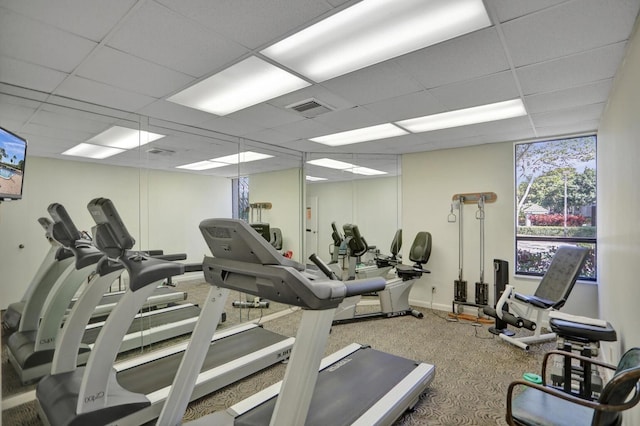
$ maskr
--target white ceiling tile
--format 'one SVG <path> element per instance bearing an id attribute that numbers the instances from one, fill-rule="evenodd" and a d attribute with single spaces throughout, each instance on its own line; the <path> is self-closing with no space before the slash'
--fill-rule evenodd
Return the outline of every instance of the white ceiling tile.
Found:
<path id="1" fill-rule="evenodd" d="M 37 90 L 47 92 L 52 92 L 64 79 L 68 74 L 48 68 L 14 59 L 6 56 L 0 56 L 0 81 L 11 84 L 23 87 L 28 87 Z"/>
<path id="2" fill-rule="evenodd" d="M 158 0 L 158 2 L 170 8 L 247 47 L 253 49 L 263 46 L 270 41 L 281 37 L 304 26 L 310 21 L 331 10 L 330 6 L 327 2 L 309 0 L 250 1 L 230 1 L 213 3 L 209 0 Z"/>
<path id="3" fill-rule="evenodd" d="M 528 0 L 485 0 L 491 8 L 495 9 L 498 18 L 500 22 L 506 21 L 525 15 L 560 4 L 569 0 L 538 0 L 534 1 Z"/>
<path id="4" fill-rule="evenodd" d="M 18 120 L 14 120 L 2 115 L 2 108 L 0 105 L 0 127 L 9 130 L 18 135 L 25 138 L 27 137 L 22 134 L 21 130 L 25 121 Z M 29 150 L 29 154 L 31 154 L 31 150 Z M 26 141 L 30 144 L 29 140 Z"/>
<path id="5" fill-rule="evenodd" d="M 505 35 L 505 39 L 515 66 L 521 66 L 560 57 L 626 40 L 637 16 L 639 3 L 619 0 L 583 0 L 563 3 L 562 5 L 523 17 L 506 23 L 502 26 Z"/>
<path id="6" fill-rule="evenodd" d="M 361 107 L 356 107 L 342 111 L 335 111 L 320 115 L 312 119 L 319 123 L 323 124 L 338 131 L 343 131 L 380 124 L 378 116 L 369 111 L 365 108 Z"/>
<path id="7" fill-rule="evenodd" d="M 516 72 L 524 94 L 528 95 L 565 89 L 582 85 L 613 77 L 625 54 L 626 42 L 616 44 L 566 57 L 550 61 L 518 68 Z"/>
<path id="8" fill-rule="evenodd" d="M 543 113 L 531 114 L 531 117 L 536 127 L 547 127 L 568 125 L 579 122 L 584 121 L 599 120 L 604 109 L 605 103 L 600 103 L 596 104 L 586 105 Z"/>
<path id="9" fill-rule="evenodd" d="M 39 0 L 3 0 L 2 5 L 16 12 L 94 41 L 100 41 L 110 30 L 127 12 L 138 0 L 111 0 L 107 1 L 67 0 L 61 1 Z"/>
<path id="10" fill-rule="evenodd" d="M 135 111 L 155 101 L 157 99 L 140 94 L 124 90 L 98 82 L 78 77 L 73 76 L 63 82 L 56 93 L 62 96 L 65 96 L 80 100 L 126 111 Z"/>
<path id="11" fill-rule="evenodd" d="M 529 114 L 552 111 L 562 109 L 588 104 L 606 102 L 612 86 L 613 79 L 606 79 L 597 82 L 571 88 L 527 96 L 525 96 L 525 105 Z"/>
<path id="12" fill-rule="evenodd" d="M 538 137 L 548 137 L 553 138 L 562 135 L 567 135 L 585 133 L 594 133 L 597 131 L 600 120 L 587 120 L 568 124 L 564 124 L 557 126 L 541 126 L 536 128 Z"/>
<path id="13" fill-rule="evenodd" d="M 527 129 L 515 130 L 514 131 L 483 135 L 480 135 L 477 140 L 483 143 L 494 143 L 511 142 L 531 140 L 536 138 L 536 135 L 531 127 Z"/>
<path id="14" fill-rule="evenodd" d="M 527 132 L 532 133 L 533 129 L 528 116 L 521 116 L 508 119 L 498 120 L 484 123 L 480 123 L 470 126 L 472 131 L 478 134 L 485 135 L 493 135 L 517 132 Z"/>
<path id="15" fill-rule="evenodd" d="M 295 139 L 291 135 L 279 132 L 275 129 L 265 129 L 255 132 L 247 133 L 242 137 L 249 139 L 265 143 L 278 144 L 283 144 Z"/>
<path id="16" fill-rule="evenodd" d="M 364 108 L 380 119 L 380 122 L 388 122 L 417 117 L 431 114 L 443 111 L 445 107 L 427 91 L 420 91 L 382 101 L 367 104 Z"/>
<path id="17" fill-rule="evenodd" d="M 75 69 L 96 45 L 96 43 L 37 21 L 30 19 L 5 9 L 0 9 L 0 55 L 11 57 L 22 61 L 40 65 L 49 68 L 68 73 Z"/>
<path id="18" fill-rule="evenodd" d="M 86 132 L 75 129 L 69 129 L 61 127 L 51 126 L 47 126 L 31 122 L 24 127 L 24 132 L 35 135 L 41 135 L 44 137 L 50 137 L 63 140 L 67 140 L 71 144 L 86 141 L 94 135 L 90 132 Z"/>
<path id="19" fill-rule="evenodd" d="M 205 122 L 200 123 L 198 126 L 199 127 L 228 135 L 234 135 L 241 136 L 245 134 L 256 132 L 265 129 L 261 126 L 239 121 L 228 117 L 218 117 Z"/>
<path id="20" fill-rule="evenodd" d="M 194 21 L 178 14 L 155 2 L 147 2 L 135 12 L 109 40 L 108 45 L 122 51 L 144 59 L 190 75 L 199 78 L 206 75 L 245 54 L 249 51 L 240 45 L 225 39 Z"/>
<path id="21" fill-rule="evenodd" d="M 375 66 L 371 66 L 327 81 L 321 84 L 333 92 L 337 93 L 356 104 L 362 105 L 385 99 L 391 98 L 419 91 L 423 88 L 409 75 L 402 68 L 392 61 L 388 61 Z"/>
<path id="22" fill-rule="evenodd" d="M 49 104 L 43 104 L 41 111 L 51 113 L 56 117 L 62 116 L 68 119 L 62 118 L 62 124 L 69 120 L 69 126 L 73 122 L 77 122 L 81 129 L 85 128 L 98 128 L 101 122 L 104 130 L 110 125 L 117 123 L 126 127 L 135 127 L 137 122 L 138 121 L 127 120 L 117 117 L 100 113 L 75 108 L 71 107 L 71 109 L 64 106 Z M 55 99 L 58 100 L 57 96 Z"/>
<path id="23" fill-rule="evenodd" d="M 86 133 L 92 136 L 108 128 L 109 124 L 102 121 L 94 120 L 87 117 L 87 114 L 71 114 L 75 112 L 71 110 L 66 110 L 66 113 L 61 113 L 49 111 L 45 106 L 33 116 L 30 122 L 35 125 L 38 125 L 47 128 L 57 128 Z"/>
<path id="24" fill-rule="evenodd" d="M 15 123 L 23 124 L 35 113 L 36 109 L 34 106 L 20 105 L 16 103 L 9 103 L 5 101 L 7 98 L 5 95 L 0 98 L 0 117 L 3 119 L 9 120 Z"/>
<path id="25" fill-rule="evenodd" d="M 300 121 L 279 126 L 274 128 L 274 130 L 278 131 L 285 135 L 290 135 L 289 140 L 299 139 L 306 139 L 333 133 L 335 133 L 335 130 L 313 119 L 305 119 Z"/>
<path id="26" fill-rule="evenodd" d="M 484 77 L 430 89 L 429 92 L 438 102 L 444 106 L 446 110 L 453 110 L 482 105 L 496 102 L 519 98 L 519 92 L 514 78 L 511 71 L 505 71 Z"/>
<path id="27" fill-rule="evenodd" d="M 27 139 L 28 143 L 28 156 L 41 156 L 45 157 L 54 156 L 52 157 L 60 156 L 60 153 L 75 145 L 77 143 L 63 139 L 55 138 L 48 135 L 36 134 L 25 132 L 20 135 Z"/>
<path id="28" fill-rule="evenodd" d="M 139 114 L 172 122 L 176 122 L 187 125 L 195 125 L 210 120 L 216 116 L 202 111 L 190 108 L 171 102 L 162 99 L 154 102 L 137 111 Z"/>
<path id="29" fill-rule="evenodd" d="M 185 86 L 194 80 L 191 76 L 163 67 L 105 46 L 97 52 L 76 71 L 78 76 L 100 82 L 132 92 L 138 93 L 158 98 L 163 97 Z"/>
<path id="30" fill-rule="evenodd" d="M 303 116 L 295 112 L 286 111 L 268 104 L 260 104 L 229 114 L 228 117 L 243 123 L 248 123 L 265 128 L 273 128 L 285 124 L 306 119 Z"/>
<path id="31" fill-rule="evenodd" d="M 426 88 L 430 88 L 494 73 L 508 69 L 509 67 L 502 45 L 494 28 L 488 28 L 433 46 L 409 54 L 395 60 Z"/>

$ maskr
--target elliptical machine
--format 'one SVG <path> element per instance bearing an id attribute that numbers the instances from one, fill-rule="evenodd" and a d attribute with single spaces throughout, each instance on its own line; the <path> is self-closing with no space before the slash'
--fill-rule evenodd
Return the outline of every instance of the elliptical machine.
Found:
<path id="1" fill-rule="evenodd" d="M 369 319 L 375 317 L 395 317 L 409 314 L 417 318 L 422 318 L 424 314 L 410 307 L 408 299 L 414 281 L 419 278 L 425 273 L 431 272 L 422 268 L 428 262 L 431 250 L 431 234 L 424 231 L 417 234 L 410 249 L 409 258 L 415 265 L 406 265 L 400 264 L 396 265 L 396 271 L 397 277 L 387 281 L 384 289 L 376 292 L 381 307 L 379 312 L 357 314 L 357 305 L 361 299 L 361 295 L 345 298 L 337 308 L 333 323 L 336 324 L 358 320 Z M 348 244 L 360 252 L 367 243 L 361 238 L 357 225 L 345 225 L 345 229 L 350 228 L 351 239 Z M 346 281 L 347 286 L 350 281 Z"/>

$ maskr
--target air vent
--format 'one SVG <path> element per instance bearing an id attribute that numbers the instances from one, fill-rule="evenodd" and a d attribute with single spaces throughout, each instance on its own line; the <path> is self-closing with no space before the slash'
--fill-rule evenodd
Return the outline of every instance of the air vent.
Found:
<path id="1" fill-rule="evenodd" d="M 285 108 L 294 110 L 308 118 L 312 118 L 317 116 L 334 110 L 333 108 L 313 98 L 311 98 L 286 106 Z"/>
<path id="2" fill-rule="evenodd" d="M 146 152 L 150 154 L 157 155 L 164 155 L 166 156 L 171 155 L 175 153 L 175 151 L 167 149 L 164 149 L 155 147 L 147 150 Z"/>

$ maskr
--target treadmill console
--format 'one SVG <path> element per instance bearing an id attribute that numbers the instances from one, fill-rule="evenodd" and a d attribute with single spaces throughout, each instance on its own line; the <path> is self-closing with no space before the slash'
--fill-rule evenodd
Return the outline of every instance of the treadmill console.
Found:
<path id="1" fill-rule="evenodd" d="M 82 233 L 78 230 L 65 209 L 60 203 L 53 203 L 48 207 L 48 211 L 54 222 L 51 232 L 51 236 L 62 245 L 66 247 L 72 247 L 76 241 L 82 239 Z"/>
<path id="2" fill-rule="evenodd" d="M 115 259 L 119 258 L 134 246 L 135 240 L 128 231 L 111 200 L 104 198 L 97 198 L 89 202 L 87 207 L 93 218 L 96 223 L 92 230 L 94 235 L 94 244 L 110 258 Z"/>

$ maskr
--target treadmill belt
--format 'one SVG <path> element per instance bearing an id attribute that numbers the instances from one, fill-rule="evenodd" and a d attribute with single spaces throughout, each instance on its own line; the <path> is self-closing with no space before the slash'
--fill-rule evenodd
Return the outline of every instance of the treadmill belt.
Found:
<path id="1" fill-rule="evenodd" d="M 324 369 L 319 374 L 305 426 L 313 425 L 326 426 L 350 425 L 386 394 L 391 389 L 406 376 L 415 369 L 417 362 L 370 348 L 363 348 Z M 236 418 L 234 425 L 252 426 L 269 424 L 276 401 L 276 396 L 248 412 Z"/>
<path id="2" fill-rule="evenodd" d="M 201 372 L 216 367 L 286 339 L 288 337 L 266 330 L 261 327 L 258 327 L 227 337 L 210 344 Z M 171 385 L 183 356 L 183 352 L 178 353 L 131 369 L 122 371 L 117 373 L 117 379 L 119 384 L 126 389 L 133 392 L 147 394 Z"/>
<path id="3" fill-rule="evenodd" d="M 127 334 L 135 333 L 155 327 L 184 320 L 190 318 L 199 316 L 200 309 L 196 305 L 160 313 L 153 314 L 143 317 L 136 317 L 127 332 Z M 82 343 L 86 344 L 90 344 L 95 342 L 101 330 L 101 327 L 98 327 L 86 330 L 83 336 Z"/>

